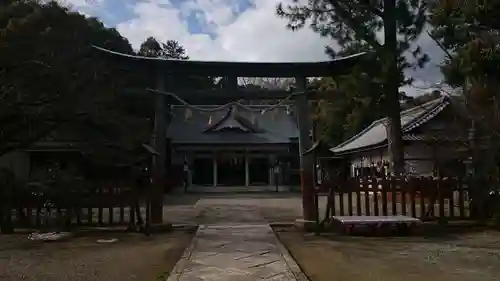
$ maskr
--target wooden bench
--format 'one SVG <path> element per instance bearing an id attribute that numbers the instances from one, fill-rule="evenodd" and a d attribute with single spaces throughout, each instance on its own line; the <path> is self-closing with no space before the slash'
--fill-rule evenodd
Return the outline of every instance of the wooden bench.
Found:
<path id="1" fill-rule="evenodd" d="M 421 229 L 422 222 L 416 218 L 405 216 L 398 215 L 394 216 L 332 216 L 332 226 L 336 228 L 341 234 L 353 234 L 360 233 L 370 235 L 409 235 Z"/>

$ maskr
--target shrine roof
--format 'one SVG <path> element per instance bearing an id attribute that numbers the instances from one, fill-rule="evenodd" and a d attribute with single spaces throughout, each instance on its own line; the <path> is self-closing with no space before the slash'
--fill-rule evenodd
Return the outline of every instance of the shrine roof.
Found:
<path id="1" fill-rule="evenodd" d="M 289 144 L 293 139 L 299 137 L 298 128 L 293 116 L 288 113 L 286 106 L 280 106 L 273 110 L 263 113 L 258 112 L 269 107 L 264 105 L 251 105 L 246 107 L 253 109 L 251 111 L 242 107 L 236 107 L 236 110 L 226 109 L 218 110 L 214 112 L 204 112 L 191 109 L 187 110 L 187 106 L 179 105 L 173 107 L 172 112 L 173 116 L 167 131 L 167 135 L 171 140 L 173 144 L 186 144 L 209 145 L 231 144 L 235 145 L 250 144 Z M 203 108 L 214 108 L 217 106 L 203 106 Z"/>
<path id="2" fill-rule="evenodd" d="M 299 76 L 310 77 L 327 77 L 348 72 L 359 62 L 367 58 L 368 53 L 360 53 L 333 60 L 314 62 L 241 62 L 184 60 L 168 59 L 156 57 L 148 57 L 128 54 L 117 52 L 97 46 L 91 46 L 102 54 L 120 61 L 129 63 L 133 63 L 139 66 L 146 66 L 160 67 L 162 72 L 166 74 L 212 76 L 260 77 L 295 77 Z"/>
<path id="3" fill-rule="evenodd" d="M 335 155 L 342 155 L 375 148 L 387 145 L 387 133 L 385 125 L 386 117 L 373 122 L 372 124 L 354 136 L 335 147 L 330 149 Z M 428 122 L 434 118 L 447 107 L 451 104 L 449 97 L 442 97 L 408 109 L 401 112 L 401 123 L 403 135 L 411 134 L 413 130 Z"/>

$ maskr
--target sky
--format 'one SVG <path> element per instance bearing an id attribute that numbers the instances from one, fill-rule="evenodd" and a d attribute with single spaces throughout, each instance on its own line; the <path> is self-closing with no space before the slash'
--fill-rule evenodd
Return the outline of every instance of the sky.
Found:
<path id="1" fill-rule="evenodd" d="M 291 0 L 61 0 L 73 9 L 87 15 L 99 18 L 106 26 L 116 28 L 137 49 L 147 37 L 152 36 L 161 41 L 176 40 L 184 46 L 192 60 L 271 62 L 304 61 L 320 61 L 329 59 L 324 51 L 326 45 L 335 47 L 335 41 L 329 38 L 324 38 L 307 27 L 296 31 L 286 29 L 287 21 L 276 16 L 275 9 L 278 2 L 291 2 Z M 431 60 L 424 69 L 408 70 L 407 74 L 415 79 L 414 86 L 401 89 L 411 95 L 416 95 L 430 91 L 429 87 L 441 82 L 442 76 L 439 68 L 444 56 L 441 49 L 424 33 L 416 43 L 430 56 Z"/>

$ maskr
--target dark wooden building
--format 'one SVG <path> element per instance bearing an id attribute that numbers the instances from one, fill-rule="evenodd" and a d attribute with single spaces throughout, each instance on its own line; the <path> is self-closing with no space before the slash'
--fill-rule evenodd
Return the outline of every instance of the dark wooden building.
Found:
<path id="1" fill-rule="evenodd" d="M 292 112 L 288 106 L 279 106 L 272 110 L 264 111 L 270 106 L 255 105 L 243 106 L 235 105 L 214 111 L 219 106 L 211 105 L 203 105 L 204 111 L 192 109 L 185 106 L 172 106 L 172 118 L 167 134 L 171 149 L 171 164 L 179 170 L 186 162 L 189 166 L 189 185 L 218 187 L 223 186 L 258 186 L 275 185 L 273 169 L 277 163 L 280 168 L 280 184 L 292 184 L 294 180 L 293 174 L 299 167 L 298 138 L 299 131 Z"/>

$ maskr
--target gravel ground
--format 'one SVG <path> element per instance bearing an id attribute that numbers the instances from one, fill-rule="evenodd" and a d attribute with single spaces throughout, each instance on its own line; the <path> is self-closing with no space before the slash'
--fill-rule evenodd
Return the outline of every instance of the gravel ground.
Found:
<path id="1" fill-rule="evenodd" d="M 28 240 L 26 235 L 0 235 L 0 281 L 17 281 L 21 280 L 52 281 L 81 281 L 92 280 L 121 281 L 136 280 L 140 281 L 157 280 L 164 280 L 168 271 L 172 269 L 194 234 L 175 231 L 167 234 L 155 234 L 148 238 L 140 234 L 89 234 L 84 237 L 74 238 L 69 242 L 37 243 Z M 301 215 L 301 196 L 287 194 L 265 195 L 222 194 L 217 196 L 199 196 L 193 195 L 165 197 L 164 220 L 174 223 L 203 224 L 246 223 L 263 223 L 275 221 L 292 221 Z M 96 239 L 119 238 L 117 244 L 97 244 Z"/>
<path id="2" fill-rule="evenodd" d="M 51 281 L 91 281 L 133 281 L 164 280 L 179 258 L 184 250 L 189 244 L 194 234 L 184 231 L 175 231 L 165 234 L 158 234 L 148 237 L 141 234 L 111 233 L 89 234 L 84 237 L 75 237 L 69 241 L 45 243 L 27 240 L 27 234 L 5 235 L 0 235 L 0 281 L 18 281 L 22 280 Z M 120 240 L 113 244 L 101 244 L 95 242 L 99 239 L 110 239 L 115 238 Z"/>
<path id="3" fill-rule="evenodd" d="M 389 243 L 378 240 L 359 238 L 340 240 L 321 238 L 305 238 L 302 233 L 291 233 L 287 243 L 285 235 L 279 236 L 291 250 L 313 281 L 370 281 L 374 280 L 395 281 L 431 280 L 448 281 L 445 276 L 457 276 L 456 280 L 479 281 L 500 280 L 498 273 L 495 279 L 488 279 L 496 272 L 500 272 L 499 246 L 490 251 L 491 245 L 486 245 L 484 238 L 492 235 L 476 235 L 459 241 L 468 241 L 464 247 L 454 243 L 454 248 L 443 248 L 442 242 L 432 241 L 411 242 L 403 240 Z M 75 238 L 69 242 L 39 244 L 28 241 L 25 235 L 0 235 L 0 281 L 39 280 L 59 281 L 102 280 L 110 281 L 136 280 L 140 281 L 161 280 L 175 264 L 182 253 L 189 243 L 193 235 L 182 232 L 174 232 L 167 234 L 155 234 L 149 238 L 139 234 L 105 234 Z M 217 224 L 291 222 L 301 217 L 302 210 L 300 194 L 277 193 L 273 194 L 234 194 L 165 196 L 164 220 L 174 223 L 203 224 Z M 399 272 L 411 272 L 404 275 L 391 276 L 387 274 L 392 265 L 397 265 L 402 268 Z M 119 242 L 115 244 L 97 244 L 95 240 L 104 238 L 119 238 Z M 367 271 L 359 270 L 370 267 L 383 279 L 369 279 Z M 320 197 L 320 217 L 325 213 L 326 197 Z M 482 279 L 463 279 L 462 277 L 476 276 L 470 272 L 477 272 L 479 267 L 484 273 L 478 273 Z M 438 253 L 439 259 L 433 263 L 426 259 L 429 253 Z M 449 275 L 454 265 L 463 266 L 463 272 Z M 407 268 L 413 263 L 418 270 L 416 276 L 411 275 L 412 270 Z M 422 278 L 416 278 L 422 269 L 430 271 Z M 500 241 L 500 235 L 491 241 Z M 481 256 L 475 261 L 472 257 Z M 401 255 L 402 250 L 407 256 Z M 445 267 L 439 270 L 440 265 Z"/>
<path id="4" fill-rule="evenodd" d="M 332 234 L 316 236 L 288 228 L 276 228 L 275 230 L 280 240 L 288 249 L 294 258 L 311 281 L 422 281 L 500 281 L 500 232 L 488 230 L 468 230 L 462 233 L 424 237 L 392 237 L 388 238 L 336 236 Z"/>

